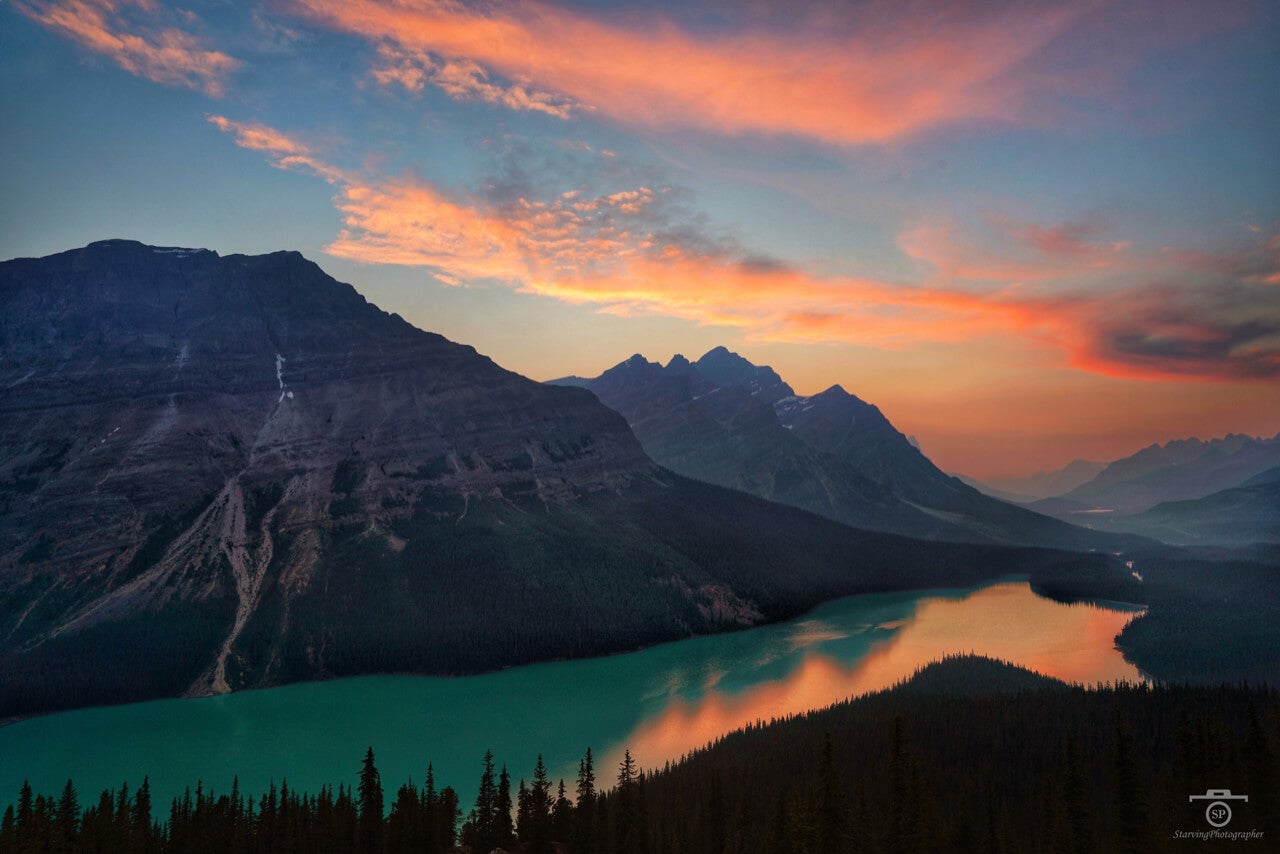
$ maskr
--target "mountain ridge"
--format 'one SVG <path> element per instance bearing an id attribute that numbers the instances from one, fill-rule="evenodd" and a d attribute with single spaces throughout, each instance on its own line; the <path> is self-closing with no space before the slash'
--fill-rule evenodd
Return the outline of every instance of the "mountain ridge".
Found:
<path id="1" fill-rule="evenodd" d="M 1212 493 L 1240 485 L 1251 477 L 1280 464 L 1280 433 L 1270 438 L 1231 433 L 1219 438 L 1204 440 L 1193 438 L 1172 440 L 1162 445 L 1154 443 L 1133 454 L 1110 463 L 1095 478 L 1060 496 L 1065 499 L 1108 509 L 1121 514 L 1131 514 L 1149 509 L 1159 502 L 1200 498 Z"/>
<path id="2" fill-rule="evenodd" d="M 680 356 L 666 367 L 635 355 L 589 380 L 578 378 L 550 381 L 586 387 L 625 417 L 650 457 L 681 474 L 794 506 L 858 527 L 932 539 L 969 542 L 1036 543 L 1084 550 L 1115 541 L 989 497 L 939 470 L 874 406 L 836 384 L 814 395 L 799 396 L 772 368 L 757 366 L 721 345 L 692 363 Z M 701 370 L 706 362 L 715 378 Z"/>
<path id="3" fill-rule="evenodd" d="M 678 476 L 649 459 L 624 418 L 581 389 L 550 387 L 502 369 L 483 355 L 382 311 L 296 252 L 245 257 L 111 240 L 41 259 L 0 262 L 0 717 L 79 705 L 208 693 L 368 672 L 463 673 L 568 656 L 595 655 L 792 616 L 835 596 L 879 590 L 950 585 L 1065 562 L 1124 578 L 1114 559 L 1037 550 L 934 544 L 850 528 L 797 509 Z M 772 417 L 772 408 L 740 388 L 708 397 L 734 414 Z"/>

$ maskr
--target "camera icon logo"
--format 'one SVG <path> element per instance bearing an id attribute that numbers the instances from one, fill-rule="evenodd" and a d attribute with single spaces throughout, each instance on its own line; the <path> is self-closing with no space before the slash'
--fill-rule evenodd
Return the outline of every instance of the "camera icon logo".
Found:
<path id="1" fill-rule="evenodd" d="M 1223 828 L 1231 821 L 1232 815 L 1231 807 L 1228 801 L 1248 801 L 1248 795 L 1235 795 L 1229 790 L 1207 789 L 1203 795 L 1189 795 L 1189 801 L 1205 800 L 1209 802 L 1206 808 L 1205 815 L 1207 822 L 1214 828 Z"/>

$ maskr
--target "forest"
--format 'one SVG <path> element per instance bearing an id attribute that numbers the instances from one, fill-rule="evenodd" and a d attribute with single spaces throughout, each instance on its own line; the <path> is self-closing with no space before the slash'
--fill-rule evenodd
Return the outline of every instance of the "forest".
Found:
<path id="1" fill-rule="evenodd" d="M 594 495 L 560 506 L 543 506 L 539 500 L 467 499 L 445 490 L 425 489 L 415 506 L 384 524 L 404 545 L 397 552 L 362 519 L 316 532 L 320 556 L 305 585 L 295 591 L 282 581 L 296 539 L 313 536 L 301 530 L 278 532 L 259 599 L 227 662 L 227 679 L 236 689 L 369 673 L 470 674 L 540 661 L 606 655 L 677 639 L 790 618 L 837 597 L 862 593 L 971 585 L 1010 573 L 1040 572 L 1126 579 L 1122 565 L 1110 556 L 1039 549 L 928 542 L 849 528 L 808 513 L 672 475 L 667 486 L 647 485 L 624 496 Z M 22 588 L 0 598 L 0 684 L 0 720 L 64 709 L 182 695 L 207 667 L 235 620 L 237 601 L 232 587 L 199 602 L 174 596 L 143 612 L 85 625 L 75 631 L 42 634 L 22 602 L 39 601 L 37 612 L 50 619 L 75 605 L 73 591 L 46 577 L 46 589 Z M 133 566 L 114 580 L 122 584 L 142 569 Z M 249 512 L 256 512 L 269 497 L 249 500 Z M 214 575 L 233 576 L 224 560 Z M 183 527 L 163 523 L 166 538 Z"/>
<path id="2" fill-rule="evenodd" d="M 166 807 L 153 805 L 147 781 L 102 792 L 84 802 L 71 779 L 60 792 L 35 793 L 25 785 L 0 822 L 0 854 L 47 852 L 347 852 L 351 854 L 466 851 L 734 854 L 816 854 L 829 851 L 1126 852 L 1177 850 L 1188 843 L 1179 834 L 1236 833 L 1267 846 L 1280 830 L 1280 697 L 1274 689 L 1254 686 L 1111 685 L 1085 691 L 988 659 L 963 656 L 932 664 L 898 687 L 818 711 L 737 731 L 660 769 L 639 769 L 628 752 L 617 768 L 597 768 L 588 747 L 573 781 L 551 781 L 541 760 L 519 781 L 490 753 L 478 759 L 479 786 L 474 804 L 461 805 L 453 787 L 437 782 L 429 765 L 420 786 L 409 780 L 384 789 L 373 748 L 353 748 L 354 781 L 306 794 L 281 784 L 262 794 L 216 793 L 199 784 Z M 1231 822 L 1215 831 L 1198 796 L 1224 788 L 1249 800 L 1234 800 Z"/>

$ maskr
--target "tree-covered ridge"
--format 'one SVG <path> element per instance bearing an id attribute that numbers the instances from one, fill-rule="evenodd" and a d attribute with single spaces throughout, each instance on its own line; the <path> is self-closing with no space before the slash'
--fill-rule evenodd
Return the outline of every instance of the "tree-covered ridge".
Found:
<path id="1" fill-rule="evenodd" d="M 934 543 L 849 528 L 812 514 L 669 474 L 621 494 L 590 495 L 566 506 L 429 491 L 377 530 L 365 520 L 335 525 L 317 534 L 283 532 L 276 539 L 277 555 L 294 536 L 315 539 L 323 552 L 305 589 L 293 590 L 278 576 L 263 577 L 256 610 L 238 633 L 233 672 L 245 677 L 236 687 L 263 687 L 312 678 L 395 672 L 456 675 L 563 658 L 581 658 L 628 651 L 662 642 L 791 618 L 833 598 L 862 593 L 968 585 L 1012 573 L 1066 571 L 1125 583 L 1124 566 L 1111 556 L 992 546 Z M 182 694 L 199 668 L 209 644 L 234 618 L 236 609 L 174 601 L 159 611 L 89 626 L 81 632 L 53 637 L 29 649 L 14 639 L 0 645 L 0 718 Z M 16 620 L 21 610 L 0 592 L 0 636 L 6 615 Z"/>
<path id="2" fill-rule="evenodd" d="M 56 795 L 35 794 L 25 786 L 0 824 L 0 854 L 96 851 L 167 852 L 330 852 L 559 851 L 601 854 L 713 854 L 854 851 L 1163 851 L 1187 844 L 1174 833 L 1206 831 L 1204 803 L 1187 800 L 1210 789 L 1229 789 L 1250 799 L 1235 803 L 1231 831 L 1262 830 L 1264 842 L 1280 834 L 1280 695 L 1273 689 L 1245 686 L 1106 686 L 1086 692 L 985 659 L 958 657 L 927 668 L 903 686 L 819 711 L 735 732 L 658 771 L 642 771 L 627 752 L 618 768 L 596 770 L 590 749 L 581 760 L 577 781 L 551 781 L 541 760 L 518 784 L 491 753 L 483 757 L 477 800 L 464 816 L 452 787 L 439 788 L 430 767 L 420 788 L 412 780 L 384 793 L 372 748 L 365 753 L 356 786 L 300 794 L 283 784 L 255 797 L 197 789 L 172 802 L 167 815 L 153 813 L 148 785 L 105 792 L 83 809 L 73 782 Z M 608 790 L 597 790 L 597 779 L 611 781 Z"/>

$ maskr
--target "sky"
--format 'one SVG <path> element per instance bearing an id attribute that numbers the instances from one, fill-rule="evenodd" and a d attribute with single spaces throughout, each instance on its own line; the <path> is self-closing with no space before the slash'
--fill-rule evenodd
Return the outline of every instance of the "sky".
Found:
<path id="1" fill-rule="evenodd" d="M 944 470 L 994 480 L 1059 467 L 1074 459 L 1112 460 L 1173 438 L 1280 433 L 1280 6 L 1260 0 L 1095 0 L 1003 2 L 711 0 L 654 3 L 414 0 L 6 0 L 0 17 L 0 258 L 42 256 L 110 237 L 250 254 L 295 248 L 386 310 L 462 343 L 533 379 L 596 374 L 636 353 L 664 363 L 676 352 L 694 358 L 720 344 L 775 369 L 803 395 L 837 384 L 878 407 Z"/>

